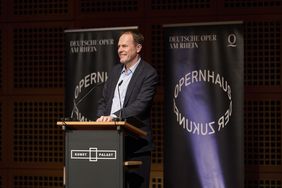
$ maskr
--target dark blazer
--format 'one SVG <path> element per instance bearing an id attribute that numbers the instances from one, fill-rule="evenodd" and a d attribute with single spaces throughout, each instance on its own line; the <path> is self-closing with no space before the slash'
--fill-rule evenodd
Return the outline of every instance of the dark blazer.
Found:
<path id="1" fill-rule="evenodd" d="M 140 128 L 148 133 L 148 136 L 144 139 L 147 141 L 143 143 L 138 140 L 139 145 L 141 144 L 139 152 L 147 151 L 152 149 L 152 130 L 150 126 L 150 111 L 154 96 L 156 92 L 156 88 L 158 83 L 158 75 L 156 70 L 149 64 L 141 59 L 139 64 L 134 72 L 127 89 L 126 95 L 124 101 L 124 102 L 121 114 L 119 111 L 115 113 L 116 117 L 121 115 L 123 119 L 135 118 L 142 122 L 142 126 Z M 117 83 L 119 79 L 121 72 L 123 68 L 123 64 L 119 64 L 114 66 L 104 86 L 102 96 L 99 102 L 97 113 L 97 117 L 110 115 L 112 101 Z"/>

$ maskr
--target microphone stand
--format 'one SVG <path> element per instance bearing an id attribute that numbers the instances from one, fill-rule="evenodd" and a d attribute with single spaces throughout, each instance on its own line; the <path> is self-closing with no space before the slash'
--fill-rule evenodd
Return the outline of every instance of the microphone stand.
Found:
<path id="1" fill-rule="evenodd" d="M 118 116 L 117 121 L 122 121 L 123 120 L 122 117 L 123 113 L 122 115 L 122 105 L 120 93 L 120 88 L 119 90 L 120 85 L 124 82 L 123 81 L 122 79 L 118 84 L 118 89 L 117 87 L 118 91 L 119 101 L 120 106 L 119 117 Z"/>

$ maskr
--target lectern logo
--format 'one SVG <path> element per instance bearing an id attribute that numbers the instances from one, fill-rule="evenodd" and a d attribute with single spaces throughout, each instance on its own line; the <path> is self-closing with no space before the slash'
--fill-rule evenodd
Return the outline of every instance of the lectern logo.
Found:
<path id="1" fill-rule="evenodd" d="M 71 150 L 71 159 L 80 160 L 88 160 L 91 162 L 96 162 L 99 160 L 116 160 L 116 150 L 99 150 L 96 148 L 90 148 L 87 150 Z"/>

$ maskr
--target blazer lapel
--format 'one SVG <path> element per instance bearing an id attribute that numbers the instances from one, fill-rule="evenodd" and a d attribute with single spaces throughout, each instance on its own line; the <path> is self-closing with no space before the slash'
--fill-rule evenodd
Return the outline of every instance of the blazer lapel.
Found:
<path id="1" fill-rule="evenodd" d="M 110 97 L 108 98 L 112 99 L 114 96 L 115 89 L 121 73 L 123 66 L 123 65 L 119 66 L 118 67 L 113 74 L 113 78 L 110 84 L 109 88 L 111 89 L 110 92 Z"/>
<path id="2" fill-rule="evenodd" d="M 143 61 L 141 60 L 139 64 L 134 72 L 134 73 L 131 79 L 127 89 L 126 95 L 124 101 L 124 106 L 123 104 L 124 108 L 127 104 L 133 91 L 134 87 L 136 84 L 136 83 L 138 80 L 139 75 L 142 73 L 143 65 Z"/>

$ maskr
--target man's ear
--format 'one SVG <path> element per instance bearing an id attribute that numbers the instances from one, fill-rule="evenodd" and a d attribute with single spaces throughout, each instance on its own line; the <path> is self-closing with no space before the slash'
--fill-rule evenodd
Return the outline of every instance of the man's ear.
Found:
<path id="1" fill-rule="evenodd" d="M 140 52 L 142 48 L 142 45 L 140 44 L 138 44 L 136 45 L 137 53 L 141 53 Z"/>

